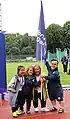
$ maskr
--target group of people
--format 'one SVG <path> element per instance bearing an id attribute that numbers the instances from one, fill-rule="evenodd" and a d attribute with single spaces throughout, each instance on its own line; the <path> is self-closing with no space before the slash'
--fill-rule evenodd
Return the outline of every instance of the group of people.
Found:
<path id="1" fill-rule="evenodd" d="M 24 105 L 26 101 L 26 113 L 29 114 L 30 114 L 31 102 L 33 100 L 34 111 L 37 112 L 39 111 L 38 104 L 38 99 L 40 99 L 41 107 L 40 111 L 45 112 L 51 111 L 52 112 L 57 111 L 56 102 L 57 100 L 59 103 L 59 107 L 58 111 L 59 113 L 63 113 L 64 111 L 63 95 L 63 91 L 60 80 L 60 74 L 58 70 L 58 61 L 56 59 L 52 59 L 51 62 L 51 64 L 49 64 L 49 62 L 45 60 L 45 62 L 44 62 L 46 66 L 48 71 L 48 75 L 44 76 L 43 74 L 42 76 L 41 67 L 37 64 L 36 64 L 32 66 L 31 66 L 26 69 L 25 68 L 24 66 L 18 66 L 17 69 L 17 74 L 13 77 L 8 86 L 9 98 L 9 103 L 11 107 L 12 111 L 12 113 L 13 117 L 17 117 L 21 114 L 24 114 L 25 113 L 24 109 Z M 48 99 L 48 96 L 50 100 L 52 105 L 52 108 L 50 109 L 47 108 L 46 100 Z"/>

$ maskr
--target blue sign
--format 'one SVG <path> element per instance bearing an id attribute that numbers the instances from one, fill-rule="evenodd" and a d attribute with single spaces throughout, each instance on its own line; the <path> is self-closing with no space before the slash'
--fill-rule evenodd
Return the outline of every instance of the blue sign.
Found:
<path id="1" fill-rule="evenodd" d="M 1 93 L 5 92 L 7 87 L 6 82 L 6 60 L 5 47 L 5 35 L 2 33 L 0 33 L 0 93 Z"/>

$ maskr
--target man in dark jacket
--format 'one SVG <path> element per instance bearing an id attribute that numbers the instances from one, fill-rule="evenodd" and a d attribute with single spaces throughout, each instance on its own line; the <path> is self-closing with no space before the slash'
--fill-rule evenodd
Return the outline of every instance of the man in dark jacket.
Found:
<path id="1" fill-rule="evenodd" d="M 64 109 L 63 104 L 63 91 L 60 80 L 60 74 L 58 70 L 58 61 L 56 59 L 52 59 L 51 61 L 51 65 L 50 66 L 47 60 L 45 63 L 45 64 L 47 68 L 48 72 L 48 76 L 44 77 L 46 78 L 47 81 L 48 79 L 47 89 L 48 87 L 48 94 L 51 101 L 53 108 L 49 111 L 57 111 L 56 104 L 56 99 L 59 103 L 59 105 L 60 107 L 58 112 L 60 113 L 64 112 L 64 111 L 63 107 Z"/>
<path id="2" fill-rule="evenodd" d="M 64 73 L 67 72 L 68 63 L 68 59 L 67 56 L 63 56 L 65 57 L 62 57 L 61 61 L 63 65 L 63 71 Z"/>
<path id="3" fill-rule="evenodd" d="M 69 66 L 68 73 L 66 74 L 70 75 L 70 55 L 68 58 L 68 64 Z"/>

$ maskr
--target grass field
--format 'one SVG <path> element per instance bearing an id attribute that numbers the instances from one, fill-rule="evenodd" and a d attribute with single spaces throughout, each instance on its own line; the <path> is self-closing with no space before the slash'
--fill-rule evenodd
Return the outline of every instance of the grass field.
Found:
<path id="1" fill-rule="evenodd" d="M 17 66 L 22 65 L 26 67 L 24 68 L 26 68 L 31 65 L 38 63 L 41 64 L 40 62 L 23 62 L 19 63 L 8 63 L 6 64 L 7 72 L 7 82 L 8 84 L 11 79 L 13 75 L 14 77 L 14 73 L 15 75 L 17 71 Z M 61 82 L 64 86 L 65 83 L 65 85 L 70 84 L 70 75 L 64 74 L 63 71 L 62 65 L 63 64 L 59 63 L 59 69 L 61 77 Z M 46 76 L 47 74 L 47 70 L 45 66 L 44 65 L 43 63 L 42 65 L 42 71 Z"/>

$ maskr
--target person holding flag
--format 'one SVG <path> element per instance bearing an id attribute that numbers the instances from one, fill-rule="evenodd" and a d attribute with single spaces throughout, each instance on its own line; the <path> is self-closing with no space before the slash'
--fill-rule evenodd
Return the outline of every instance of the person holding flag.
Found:
<path id="1" fill-rule="evenodd" d="M 49 62 L 46 60 L 45 59 L 45 64 L 47 68 L 48 72 L 48 76 L 43 77 L 46 78 L 43 80 L 48 80 L 48 82 L 47 86 L 49 98 L 51 102 L 52 106 L 53 107 L 49 110 L 52 112 L 57 111 L 56 105 L 56 101 L 58 101 L 59 105 L 59 110 L 58 111 L 59 113 L 63 113 L 64 111 L 64 104 L 63 99 L 64 99 L 62 86 L 61 83 L 60 78 L 60 74 L 58 68 L 58 60 L 56 59 L 52 59 L 50 65 Z"/>

